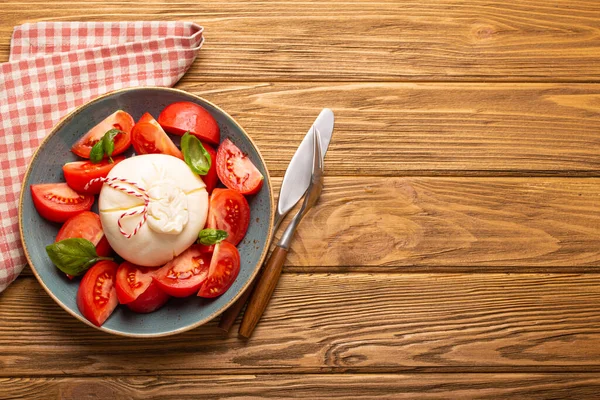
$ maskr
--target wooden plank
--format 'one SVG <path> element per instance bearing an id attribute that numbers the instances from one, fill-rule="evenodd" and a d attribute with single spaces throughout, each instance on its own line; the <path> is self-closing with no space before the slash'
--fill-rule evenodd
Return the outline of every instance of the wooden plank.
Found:
<path id="1" fill-rule="evenodd" d="M 382 1 L 246 2 L 203 1 L 200 5 L 194 0 L 166 1 L 132 1 L 90 2 L 64 1 L 5 1 L 0 19 L 1 56 L 6 57 L 12 27 L 17 24 L 35 21 L 158 19 L 177 19 L 194 20 L 206 27 L 207 42 L 200 59 L 188 74 L 187 80 L 206 81 L 257 80 L 337 80 L 360 81 L 422 80 L 541 81 L 597 81 L 600 74 L 600 38 L 596 33 L 600 27 L 600 4 L 594 0 L 580 1 L 567 0 L 515 2 L 511 0 L 425 0 L 417 2 Z"/>
<path id="2" fill-rule="evenodd" d="M 311 266 L 325 267 L 326 271 L 347 271 L 349 266 L 357 266 L 356 271 L 423 271 L 423 266 L 438 271 L 522 271 L 526 270 L 553 271 L 554 266 L 564 271 L 574 267 L 596 271 L 600 261 L 600 183 L 597 179 L 551 178 L 384 178 L 332 177 L 325 180 L 325 188 L 319 203 L 300 226 L 289 256 L 288 265 L 296 266 L 299 271 L 312 271 Z"/>
<path id="3" fill-rule="evenodd" d="M 287 272 L 427 272 L 597 272 L 600 259 L 600 180 L 595 178 L 434 178 L 418 177 L 404 178 L 382 177 L 326 177 L 324 190 L 318 204 L 300 224 L 285 265 Z M 275 179 L 277 191 L 281 179 Z"/>
<path id="4" fill-rule="evenodd" d="M 323 107 L 331 107 L 336 115 L 336 127 L 326 161 L 327 175 L 459 175 L 494 176 L 505 175 L 600 176 L 600 85 L 530 84 L 394 84 L 387 83 L 328 84 L 196 84 L 189 81 L 180 87 L 205 97 L 229 111 L 257 142 L 273 175 L 282 176 L 294 152 L 314 119 Z"/>
<path id="5" fill-rule="evenodd" d="M 184 400 L 207 396 L 211 398 L 238 398 L 243 397 L 277 399 L 445 399 L 453 398 L 504 399 L 526 398 L 531 399 L 550 399 L 563 398 L 567 392 L 569 398 L 592 398 L 600 391 L 600 378 L 595 374 L 407 374 L 345 374 L 341 375 L 254 375 L 220 376 L 148 376 L 113 378 L 0 378 L 0 392 L 6 400 L 11 399 L 46 400 L 50 398 L 65 400 L 78 400 L 86 398 L 125 399 L 140 399 L 155 398 Z"/>
<path id="6" fill-rule="evenodd" d="M 270 304 L 253 337 L 247 342 L 235 337 L 223 338 L 214 321 L 205 326 L 173 337 L 155 339 L 132 339 L 112 336 L 88 327 L 59 308 L 33 278 L 19 279 L 0 296 L 0 376 L 18 376 L 111 375 L 182 374 L 186 375 L 263 373 L 388 372 L 416 371 L 431 372 L 600 372 L 600 275 L 482 274 L 329 274 L 284 274 Z"/>

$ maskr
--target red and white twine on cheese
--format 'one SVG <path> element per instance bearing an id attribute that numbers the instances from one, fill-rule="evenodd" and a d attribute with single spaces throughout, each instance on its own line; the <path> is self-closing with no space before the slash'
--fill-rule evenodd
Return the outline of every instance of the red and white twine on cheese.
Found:
<path id="1" fill-rule="evenodd" d="M 148 206 L 150 199 L 145 189 L 141 187 L 136 183 L 122 178 L 112 177 L 114 178 L 96 178 L 89 181 L 84 188 L 86 190 L 94 183 L 102 182 L 117 190 L 121 191 L 126 194 L 136 197 L 141 198 L 144 202 L 142 209 L 140 209 L 123 213 L 118 219 L 117 222 L 121 234 L 128 238 L 130 238 L 136 234 L 146 221 Z M 124 217 L 137 215 L 142 214 L 142 218 L 131 233 L 127 233 L 122 226 L 121 221 Z M 124 183 L 136 189 L 136 190 L 126 187 L 118 185 L 117 183 Z"/>

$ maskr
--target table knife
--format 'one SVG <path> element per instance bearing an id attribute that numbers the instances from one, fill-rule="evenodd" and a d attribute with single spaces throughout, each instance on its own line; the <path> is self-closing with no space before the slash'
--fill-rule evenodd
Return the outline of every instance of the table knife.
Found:
<path id="1" fill-rule="evenodd" d="M 311 180 L 313 162 L 314 136 L 313 129 L 318 129 L 322 160 L 325 156 L 334 130 L 334 115 L 331 109 L 325 108 L 320 113 L 308 131 L 292 158 L 287 168 L 279 191 L 277 208 L 275 213 L 274 224 L 268 242 L 269 247 L 276 231 L 287 214 L 298 202 L 306 192 Z M 249 297 L 256 282 L 256 278 L 242 295 L 221 315 L 219 326 L 223 331 L 228 332 L 238 316 Z"/>
<path id="2" fill-rule="evenodd" d="M 245 338 L 250 338 L 256 326 L 266 309 L 277 284 L 294 235 L 298 226 L 302 220 L 317 202 L 321 194 L 323 187 L 323 161 L 319 137 L 319 131 L 315 128 L 313 132 L 315 138 L 314 142 L 313 163 L 311 180 L 304 199 L 302 206 L 283 233 L 265 266 L 253 292 L 250 298 L 239 329 L 239 335 Z"/>

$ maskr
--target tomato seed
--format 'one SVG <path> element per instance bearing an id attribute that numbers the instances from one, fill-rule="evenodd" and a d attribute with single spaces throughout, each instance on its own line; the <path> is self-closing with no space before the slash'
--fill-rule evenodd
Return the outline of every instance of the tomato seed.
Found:
<path id="1" fill-rule="evenodd" d="M 200 266 L 200 265 L 204 265 L 205 263 L 204 259 L 201 257 L 192 257 L 192 261 L 195 265 Z"/>
<path id="2" fill-rule="evenodd" d="M 186 271 L 179 274 L 179 279 L 187 279 L 191 277 L 192 275 L 193 274 L 189 271 Z"/>
<path id="3" fill-rule="evenodd" d="M 78 197 L 74 198 L 67 198 L 50 193 L 44 195 L 44 198 L 50 201 L 61 204 L 76 204 L 81 202 L 84 198 L 84 196 L 79 195 Z"/>

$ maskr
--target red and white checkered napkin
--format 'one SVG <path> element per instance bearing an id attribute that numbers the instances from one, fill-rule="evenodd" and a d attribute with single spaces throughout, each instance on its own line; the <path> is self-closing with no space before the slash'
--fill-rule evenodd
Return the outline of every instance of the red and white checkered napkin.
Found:
<path id="1" fill-rule="evenodd" d="M 121 88 L 137 86 L 173 86 L 190 67 L 203 43 L 202 27 L 190 22 L 70 22 L 50 23 L 43 22 L 17 26 L 12 35 L 10 61 L 0 65 L 0 293 L 18 276 L 26 263 L 19 236 L 18 221 L 18 200 L 22 179 L 33 152 L 55 124 L 74 108 L 101 94 Z"/>

